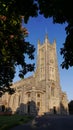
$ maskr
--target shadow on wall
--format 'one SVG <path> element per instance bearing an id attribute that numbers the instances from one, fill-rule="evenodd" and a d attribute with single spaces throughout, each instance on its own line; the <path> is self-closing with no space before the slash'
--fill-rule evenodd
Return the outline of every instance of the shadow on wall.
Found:
<path id="1" fill-rule="evenodd" d="M 60 103 L 60 107 L 57 108 L 56 106 L 52 106 L 54 107 L 50 109 L 49 112 L 46 112 L 45 115 L 49 115 L 47 114 L 52 115 L 68 115 L 69 113 L 67 108 L 64 108 L 66 107 L 62 104 L 64 103 Z"/>
<path id="2" fill-rule="evenodd" d="M 5 107 L 5 105 L 1 105 L 0 108 L 0 115 L 12 115 L 12 109 L 9 107 Z"/>
<path id="3" fill-rule="evenodd" d="M 60 102 L 60 107 L 61 115 L 67 115 L 68 113 L 68 109 L 66 108 L 65 107 L 62 102 L 61 104 Z"/>
<path id="4" fill-rule="evenodd" d="M 29 101 L 27 104 L 21 103 L 19 107 L 17 109 L 15 113 L 20 114 L 30 115 L 34 115 L 34 116 L 38 115 L 38 111 L 40 110 L 36 107 L 36 105 L 34 101 Z"/>
<path id="5" fill-rule="evenodd" d="M 29 101 L 27 104 L 21 103 L 19 106 L 16 110 L 16 112 L 15 110 L 14 113 L 10 107 L 5 107 L 5 105 L 2 105 L 0 108 L 0 114 L 13 114 L 11 113 L 16 114 L 32 115 L 34 116 L 38 115 L 40 108 L 37 107 L 35 102 L 32 100 L 33 101 Z M 45 115 L 50 114 L 57 115 L 55 114 L 67 115 L 68 111 L 67 108 L 66 110 L 64 106 L 61 102 L 60 105 L 60 109 L 57 109 L 56 106 L 52 106 L 54 107 L 48 111 L 50 112 L 45 112 L 47 113 L 44 112 Z"/>
<path id="6" fill-rule="evenodd" d="M 5 115 L 18 114 L 32 115 L 34 116 L 38 115 L 38 111 L 40 110 L 36 107 L 36 105 L 34 101 L 29 101 L 27 104 L 21 103 L 18 108 L 17 108 L 15 112 L 14 113 L 10 107 L 6 107 L 5 105 L 1 105 L 0 108 L 0 115 Z"/>

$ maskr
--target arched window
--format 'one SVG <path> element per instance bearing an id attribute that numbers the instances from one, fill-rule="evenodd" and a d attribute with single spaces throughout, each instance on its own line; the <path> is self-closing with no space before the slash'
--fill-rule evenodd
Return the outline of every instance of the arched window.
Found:
<path id="1" fill-rule="evenodd" d="M 39 94 L 38 92 L 37 97 L 40 97 L 40 93 Z"/>
<path id="2" fill-rule="evenodd" d="M 20 105 L 20 99 L 21 101 L 20 96 L 20 94 L 19 97 L 18 105 Z"/>
<path id="3" fill-rule="evenodd" d="M 31 95 L 29 91 L 28 96 L 29 98 Z"/>
<path id="4" fill-rule="evenodd" d="M 51 96 L 54 96 L 54 87 L 51 87 Z"/>
<path id="5" fill-rule="evenodd" d="M 53 96 L 54 98 L 55 94 L 55 85 L 56 84 L 52 83 L 51 90 L 51 96 Z"/>
<path id="6" fill-rule="evenodd" d="M 37 102 L 37 107 L 40 108 L 40 102 Z"/>

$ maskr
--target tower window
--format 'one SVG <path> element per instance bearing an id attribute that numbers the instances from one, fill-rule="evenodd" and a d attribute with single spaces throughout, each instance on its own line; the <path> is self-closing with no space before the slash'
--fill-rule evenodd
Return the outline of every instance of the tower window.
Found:
<path id="1" fill-rule="evenodd" d="M 54 87 L 52 87 L 51 90 L 51 95 L 54 96 Z"/>
<path id="2" fill-rule="evenodd" d="M 31 96 L 29 92 L 28 95 L 29 98 Z"/>
<path id="3" fill-rule="evenodd" d="M 37 97 L 40 97 L 40 94 L 38 92 Z"/>
<path id="4" fill-rule="evenodd" d="M 39 109 L 40 105 L 40 102 L 37 102 L 37 106 Z"/>

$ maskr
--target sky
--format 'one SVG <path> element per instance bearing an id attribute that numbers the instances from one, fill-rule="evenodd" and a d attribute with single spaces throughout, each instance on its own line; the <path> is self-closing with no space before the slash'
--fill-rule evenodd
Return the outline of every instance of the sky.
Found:
<path id="1" fill-rule="evenodd" d="M 53 43 L 54 39 L 56 39 L 57 57 L 58 59 L 58 65 L 60 77 L 60 83 L 62 91 L 66 92 L 68 98 L 68 102 L 69 101 L 73 100 L 73 80 L 72 82 L 73 67 L 69 68 L 68 70 L 64 69 L 61 68 L 61 64 L 63 60 L 62 55 L 60 55 L 60 48 L 64 47 L 63 46 L 64 41 L 65 42 L 66 35 L 65 28 L 67 25 L 67 23 L 61 24 L 54 24 L 52 18 L 47 18 L 47 19 L 40 15 L 38 17 L 34 18 L 30 18 L 27 24 L 21 23 L 25 26 L 23 27 L 26 27 L 29 33 L 28 38 L 27 36 L 26 41 L 28 41 L 35 46 L 36 50 L 34 54 L 35 56 L 35 58 L 33 62 L 36 64 L 37 46 L 38 41 L 39 39 L 42 44 L 44 41 L 44 40 L 46 33 L 48 34 L 48 38 L 51 44 L 52 43 Z M 14 80 L 14 82 L 16 82 L 21 79 L 17 76 L 18 73 L 16 73 Z M 26 73 L 28 74 L 24 77 L 28 77 L 33 74 L 33 72 L 31 73 Z M 18 72 L 18 68 L 17 67 L 17 72 Z"/>

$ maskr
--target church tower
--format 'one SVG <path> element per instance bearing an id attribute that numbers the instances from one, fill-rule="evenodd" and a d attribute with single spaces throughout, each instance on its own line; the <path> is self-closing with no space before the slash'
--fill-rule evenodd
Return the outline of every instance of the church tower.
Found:
<path id="1" fill-rule="evenodd" d="M 56 46 L 56 40 L 54 40 L 52 44 L 50 43 L 48 39 L 48 35 L 46 33 L 45 39 L 43 44 L 40 43 L 40 41 L 38 41 L 37 57 L 37 70 L 36 68 L 37 75 L 37 79 L 36 77 L 38 84 L 40 81 L 40 84 L 44 83 L 42 84 L 44 84 L 45 92 L 46 92 L 45 97 L 45 111 L 46 113 L 51 110 L 52 112 L 55 109 L 59 110 L 57 111 L 60 112 L 60 101 L 61 99 L 60 94 L 61 96 L 60 92 L 61 94 L 60 80 L 59 76 L 58 63 L 57 59 Z M 41 87 L 42 90 L 43 85 L 41 85 Z"/>
<path id="2" fill-rule="evenodd" d="M 55 81 L 53 82 L 57 81 L 59 84 L 59 75 L 58 64 L 57 60 L 56 47 L 56 41 L 54 40 L 53 44 L 50 44 L 49 39 L 48 41 L 48 37 L 46 34 L 44 42 L 42 45 L 39 40 L 38 42 L 37 57 L 37 71 L 39 72 L 38 77 L 39 75 L 39 79 L 40 81 L 44 80 L 48 81 L 47 80 Z"/>

